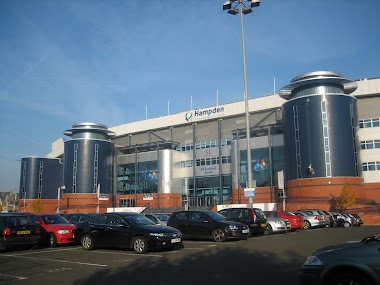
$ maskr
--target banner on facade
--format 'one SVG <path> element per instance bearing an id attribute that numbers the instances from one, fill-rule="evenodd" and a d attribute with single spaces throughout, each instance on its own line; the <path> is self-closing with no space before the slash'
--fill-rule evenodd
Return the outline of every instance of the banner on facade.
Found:
<path id="1" fill-rule="evenodd" d="M 153 200 L 153 194 L 151 193 L 147 193 L 143 194 L 143 200 Z"/>
<path id="2" fill-rule="evenodd" d="M 284 179 L 283 170 L 282 170 L 278 172 L 278 188 L 279 190 L 283 190 L 284 188 Z"/>

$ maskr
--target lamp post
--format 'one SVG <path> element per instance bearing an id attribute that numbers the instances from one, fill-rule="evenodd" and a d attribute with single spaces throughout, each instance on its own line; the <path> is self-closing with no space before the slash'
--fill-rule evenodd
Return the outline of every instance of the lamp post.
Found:
<path id="1" fill-rule="evenodd" d="M 261 0 L 244 1 L 246 0 L 233 0 L 223 3 L 223 10 L 228 10 L 228 13 L 234 15 L 240 13 L 241 26 L 242 36 L 242 43 L 243 63 L 244 85 L 244 93 L 245 109 L 246 131 L 247 158 L 247 181 L 246 188 L 252 188 L 252 164 L 251 159 L 250 136 L 249 109 L 248 100 L 248 88 L 246 70 L 246 57 L 245 52 L 244 29 L 244 23 L 243 16 L 252 12 L 252 8 L 259 6 Z M 252 206 L 253 201 L 253 197 L 248 197 L 250 206 Z M 248 2 L 250 6 L 248 6 L 243 2 Z M 232 6 L 235 1 L 237 5 Z M 236 8 L 240 5 L 240 9 Z"/>

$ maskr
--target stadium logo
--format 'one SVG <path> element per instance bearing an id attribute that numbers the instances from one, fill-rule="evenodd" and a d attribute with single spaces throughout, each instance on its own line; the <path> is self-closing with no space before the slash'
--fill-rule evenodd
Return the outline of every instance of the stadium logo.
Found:
<path id="1" fill-rule="evenodd" d="M 212 116 L 217 115 L 220 113 L 224 113 L 224 107 L 215 107 L 213 108 L 201 110 L 196 110 L 192 112 L 187 112 L 185 116 L 186 121 L 189 122 L 193 120 L 193 116 L 195 118 L 209 117 Z"/>
<path id="2" fill-rule="evenodd" d="M 188 120 L 188 122 L 192 121 L 193 117 L 193 114 L 189 112 L 187 114 L 186 112 L 185 118 L 187 122 Z"/>

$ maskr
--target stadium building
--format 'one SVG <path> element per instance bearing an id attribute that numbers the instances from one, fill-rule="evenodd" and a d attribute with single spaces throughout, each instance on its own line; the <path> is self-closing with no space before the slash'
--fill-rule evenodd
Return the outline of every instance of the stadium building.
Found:
<path id="1" fill-rule="evenodd" d="M 254 193 L 253 203 L 277 203 L 279 208 L 286 205 L 286 209 L 312 208 L 334 209 L 345 184 L 355 193 L 355 208 L 377 210 L 380 199 L 380 78 L 351 80 L 335 72 L 318 71 L 301 75 L 295 78 L 277 94 L 251 99 L 248 103 L 249 114 L 252 179 L 255 191 L 244 191 L 247 184 L 247 139 L 244 101 L 209 107 L 111 127 L 95 123 L 80 123 L 63 132 L 68 138 L 56 140 L 48 157 L 24 157 L 21 162 L 19 211 L 32 211 L 38 199 L 44 211 L 57 212 L 103 212 L 112 207 L 179 208 L 197 207 L 210 208 L 222 204 L 247 204 L 250 200 L 247 193 Z"/>

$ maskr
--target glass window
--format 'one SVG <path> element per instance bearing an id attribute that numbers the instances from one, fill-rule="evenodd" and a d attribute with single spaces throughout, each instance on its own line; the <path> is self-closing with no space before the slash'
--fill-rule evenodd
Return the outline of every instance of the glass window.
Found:
<path id="1" fill-rule="evenodd" d="M 368 162 L 368 169 L 369 171 L 373 171 L 377 169 L 376 168 L 375 162 Z"/>

